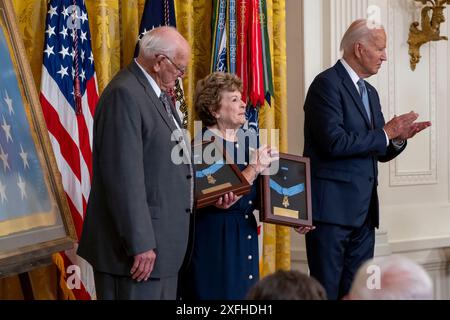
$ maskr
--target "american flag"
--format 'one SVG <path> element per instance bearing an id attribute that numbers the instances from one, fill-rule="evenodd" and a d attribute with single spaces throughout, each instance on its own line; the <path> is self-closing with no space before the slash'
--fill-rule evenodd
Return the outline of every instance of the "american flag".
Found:
<path id="1" fill-rule="evenodd" d="M 97 85 L 88 19 L 84 0 L 49 0 L 45 34 L 40 100 L 58 166 L 78 237 L 80 237 L 87 202 L 91 186 L 92 170 L 92 151 L 93 117 L 98 98 Z M 88 263 L 75 254 L 75 249 L 61 254 L 66 269 L 69 263 L 80 267 L 81 287 L 72 291 L 74 297 L 78 299 L 87 299 L 95 297 L 95 290 L 91 268 Z M 63 276 L 68 269 L 62 270 L 62 265 L 58 265 Z"/>

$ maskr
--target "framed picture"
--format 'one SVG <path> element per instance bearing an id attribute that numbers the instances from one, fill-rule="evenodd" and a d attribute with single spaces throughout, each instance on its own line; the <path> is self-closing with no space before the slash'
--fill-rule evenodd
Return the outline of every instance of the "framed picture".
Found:
<path id="1" fill-rule="evenodd" d="M 50 263 L 53 253 L 71 248 L 77 237 L 55 160 L 30 69 L 16 24 L 13 8 L 10 0 L 0 0 L 0 161 L 0 278 L 27 271 L 38 266 Z"/>
<path id="2" fill-rule="evenodd" d="M 308 158 L 281 153 L 278 162 L 271 165 L 279 168 L 277 173 L 270 175 L 263 175 L 260 186 L 261 190 L 261 201 L 260 220 L 263 222 L 289 226 L 312 226 L 312 218 L 310 186 L 310 162 Z"/>
<path id="3" fill-rule="evenodd" d="M 204 141 L 199 145 L 193 145 L 193 158 L 195 174 L 195 188 L 196 208 L 201 208 L 215 204 L 220 197 L 227 193 L 232 192 L 236 195 L 243 195 L 250 192 L 251 186 L 238 168 L 223 148 L 213 141 Z"/>

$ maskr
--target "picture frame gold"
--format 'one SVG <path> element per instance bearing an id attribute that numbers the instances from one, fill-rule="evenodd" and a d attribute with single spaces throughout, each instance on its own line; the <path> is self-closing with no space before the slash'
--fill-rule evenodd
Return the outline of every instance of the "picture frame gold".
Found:
<path id="1" fill-rule="evenodd" d="M 32 75 L 18 29 L 11 0 L 0 0 L 0 157 L 0 278 L 28 271 L 34 268 L 51 263 L 51 254 L 72 248 L 76 239 L 76 233 L 45 123 Z"/>
<path id="2" fill-rule="evenodd" d="M 312 226 L 311 190 L 310 163 L 309 158 L 284 153 L 280 153 L 278 163 L 274 165 L 278 168 L 278 172 L 270 175 L 263 175 L 260 184 L 260 221 L 273 224 L 297 227 L 302 226 Z"/>

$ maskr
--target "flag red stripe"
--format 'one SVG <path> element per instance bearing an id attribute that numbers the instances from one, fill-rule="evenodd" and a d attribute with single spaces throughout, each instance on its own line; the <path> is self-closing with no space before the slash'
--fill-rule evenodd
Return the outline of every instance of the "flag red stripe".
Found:
<path id="1" fill-rule="evenodd" d="M 95 110 L 96 105 L 98 100 L 99 99 L 97 89 L 96 78 L 94 75 L 91 79 L 86 82 L 86 92 L 88 100 L 88 105 L 91 112 L 91 115 L 94 116 Z"/>
<path id="2" fill-rule="evenodd" d="M 81 214 L 81 213 L 78 212 L 71 199 L 69 195 L 66 192 L 66 196 L 71 213 L 75 227 L 77 235 L 77 238 L 80 239 L 82 228 L 83 222 L 83 218 Z M 84 203 L 84 198 L 83 200 L 83 205 Z"/>
<path id="3" fill-rule="evenodd" d="M 60 147 L 62 155 L 67 162 L 70 166 L 73 172 L 80 182 L 81 181 L 80 164 L 80 159 L 78 146 L 74 142 L 61 123 L 58 115 L 54 108 L 52 107 L 43 94 L 40 94 L 40 99 L 44 116 L 47 126 L 49 132 L 58 140 Z"/>
<path id="4" fill-rule="evenodd" d="M 83 196 L 83 214 L 84 212 L 83 217 L 82 219 L 84 220 L 86 213 L 87 202 Z"/>
<path id="5" fill-rule="evenodd" d="M 90 181 L 92 181 L 92 153 L 89 140 L 89 134 L 84 117 L 82 115 L 78 115 L 77 118 L 79 137 L 79 144 L 81 153 L 86 164 L 89 170 L 90 177 Z"/>

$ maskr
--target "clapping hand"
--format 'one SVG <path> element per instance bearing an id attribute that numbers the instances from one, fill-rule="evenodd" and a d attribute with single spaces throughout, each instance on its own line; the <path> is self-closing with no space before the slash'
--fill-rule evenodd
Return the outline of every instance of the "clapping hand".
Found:
<path id="1" fill-rule="evenodd" d="M 431 126 L 431 122 L 429 121 L 425 121 L 423 122 L 416 122 L 411 125 L 410 129 L 405 136 L 401 137 L 398 138 L 402 139 L 409 139 L 413 137 L 418 133 L 427 128 Z"/>
<path id="2" fill-rule="evenodd" d="M 254 165 L 258 175 L 259 174 L 261 173 L 265 170 L 269 168 L 271 163 L 278 160 L 279 158 L 279 154 L 278 150 L 274 147 L 263 145 L 254 152 L 252 158 L 249 164 Z"/>
<path id="3" fill-rule="evenodd" d="M 406 140 L 411 138 L 421 131 L 431 126 L 431 122 L 427 121 L 421 122 L 415 122 L 419 115 L 412 111 L 411 112 L 398 116 L 394 116 L 394 118 L 387 122 L 384 129 L 390 140 L 395 139 L 402 140 Z"/>

